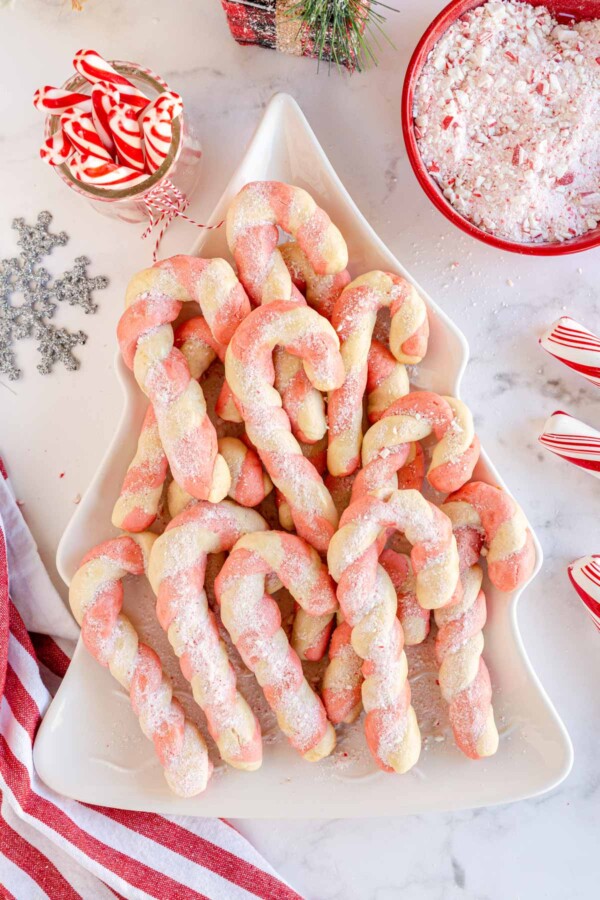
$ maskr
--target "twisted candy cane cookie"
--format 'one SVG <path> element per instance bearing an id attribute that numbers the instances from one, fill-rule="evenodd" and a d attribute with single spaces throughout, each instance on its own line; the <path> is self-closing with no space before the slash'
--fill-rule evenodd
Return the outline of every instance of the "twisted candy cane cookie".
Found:
<path id="1" fill-rule="evenodd" d="M 243 534 L 265 530 L 267 526 L 263 518 L 253 510 L 244 509 L 229 501 L 214 504 L 199 500 L 170 522 L 162 536 L 158 538 L 152 551 L 149 568 L 149 579 L 157 598 L 157 617 L 179 659 L 182 673 L 191 684 L 194 698 L 206 715 L 209 731 L 218 747 L 222 758 L 237 769 L 256 770 L 262 763 L 262 745 L 259 722 L 237 689 L 235 674 L 219 635 L 216 620 L 209 608 L 204 588 L 207 554 L 230 550 Z"/>
<path id="2" fill-rule="evenodd" d="M 163 449 L 153 407 L 150 403 L 142 426 L 135 456 L 129 466 L 113 511 L 112 522 L 116 527 L 129 531 L 138 532 L 149 528 L 156 518 L 168 469 L 168 461 Z M 188 363 L 191 377 L 198 381 L 211 364 L 215 358 L 224 359 L 226 347 L 213 337 L 206 321 L 201 317 L 195 317 L 185 322 L 175 330 L 174 341 L 175 347 L 181 351 Z M 242 422 L 225 382 L 215 408 L 217 414 L 229 421 Z M 257 505 L 241 502 L 236 486 L 229 485 L 228 495 L 244 505 Z M 191 497 L 180 486 L 173 482 L 186 500 L 179 500 L 181 510 Z M 230 460 L 226 458 L 219 446 L 219 452 L 228 465 Z M 234 461 L 238 460 L 239 454 L 232 453 Z"/>
<path id="3" fill-rule="evenodd" d="M 250 310 L 248 300 L 231 267 L 222 259 L 204 260 L 193 257 L 177 256 L 138 273 L 129 284 L 126 296 L 126 308 L 118 325 L 118 338 L 125 363 L 133 369 L 137 382 L 153 404 L 162 443 L 174 477 L 188 492 L 199 499 L 220 500 L 229 488 L 229 474 L 224 460 L 218 456 L 215 430 L 207 414 L 202 389 L 191 376 L 188 364 L 181 352 L 174 348 L 172 322 L 177 318 L 184 302 L 194 300 L 199 303 L 213 335 L 220 343 L 227 343 L 238 324 Z"/>
<path id="4" fill-rule="evenodd" d="M 223 363 L 227 346 L 214 338 L 206 321 L 203 317 L 194 317 L 181 324 L 175 331 L 175 347 L 181 351 L 188 363 L 192 377 L 198 381 L 217 357 Z M 218 416 L 227 422 L 241 423 L 241 419 L 234 402 L 229 387 L 225 381 L 216 402 L 215 411 Z"/>
<path id="5" fill-rule="evenodd" d="M 168 463 L 160 438 L 153 406 L 149 404 L 142 425 L 135 456 L 129 466 L 112 513 L 112 524 L 118 528 L 132 532 L 140 532 L 149 528 L 157 516 L 168 468 Z"/>
<path id="6" fill-rule="evenodd" d="M 366 713 L 365 730 L 369 747 L 378 764 L 386 770 L 405 772 L 415 764 L 420 752 L 420 737 L 415 715 L 411 706 L 402 630 L 397 618 L 397 599 L 392 581 L 378 562 L 382 542 L 391 529 L 402 532 L 412 545 L 411 559 L 416 576 L 416 593 L 420 604 L 427 609 L 443 606 L 460 596 L 459 564 L 457 548 L 449 519 L 415 490 L 394 491 L 385 502 L 369 494 L 352 503 L 342 516 L 339 529 L 331 540 L 328 553 L 329 570 L 338 584 L 337 596 L 344 617 L 352 629 L 351 639 L 354 650 L 363 661 L 362 699 Z"/>
<path id="7" fill-rule="evenodd" d="M 355 651 L 351 644 L 352 630 L 347 621 L 341 621 L 333 633 L 329 649 L 329 662 L 324 674 L 322 694 L 329 717 L 333 724 L 350 723 L 356 720 L 362 708 L 361 687 L 363 680 L 361 659 Z M 406 646 L 422 643 L 429 632 L 430 613 L 419 605 L 416 597 L 414 573 L 408 556 L 386 548 L 380 555 L 380 564 L 388 575 L 396 593 L 398 605 L 397 613 Z"/>
<path id="8" fill-rule="evenodd" d="M 329 434 L 328 467 L 331 474 L 338 476 L 352 473 L 359 466 L 362 435 L 363 397 L 367 382 L 368 358 L 377 312 L 383 308 L 389 308 L 391 314 L 390 349 L 397 362 L 410 364 L 419 362 L 425 353 L 428 339 L 428 322 L 425 304 L 413 286 L 400 276 L 374 270 L 359 277 L 344 289 L 334 307 L 332 322 L 339 336 L 346 377 L 342 386 L 331 393 L 329 400 Z"/>
<path id="9" fill-rule="evenodd" d="M 369 350 L 367 361 L 367 413 L 370 424 L 378 421 L 386 410 L 397 400 L 409 393 L 409 380 L 405 365 L 397 361 L 388 348 L 379 341 L 374 339 Z"/>
<path id="10" fill-rule="evenodd" d="M 295 287 L 303 293 L 309 306 L 330 320 L 334 306 L 343 289 L 352 281 L 347 269 L 326 275 L 316 273 L 307 256 L 297 242 L 289 242 L 278 247 Z"/>
<path id="11" fill-rule="evenodd" d="M 280 182 L 255 182 L 246 185 L 235 198 L 228 211 L 226 222 L 227 241 L 237 265 L 240 279 L 255 305 L 294 299 L 303 304 L 307 302 L 293 286 L 290 275 L 277 245 L 279 238 L 278 226 L 295 237 L 300 247 L 305 253 L 313 270 L 321 276 L 341 272 L 347 264 L 347 247 L 339 231 L 306 191 Z M 280 350 L 275 354 L 276 385 L 291 422 L 293 433 L 302 441 L 309 443 L 319 440 L 327 432 L 322 398 L 309 383 L 299 362 Z"/>
<path id="12" fill-rule="evenodd" d="M 470 758 L 477 759 L 493 755 L 498 747 L 498 737 L 491 700 L 492 694 L 489 672 L 482 656 L 484 641 L 482 630 L 486 621 L 486 597 L 481 589 L 482 569 L 474 564 L 461 572 L 463 595 L 459 601 L 435 611 L 435 618 L 438 629 L 436 640 L 436 657 L 440 667 L 438 678 L 442 695 L 449 705 L 449 716 L 457 745 Z"/>
<path id="13" fill-rule="evenodd" d="M 300 661 L 281 627 L 281 616 L 277 604 L 265 591 L 265 577 L 274 572 L 299 604 L 308 612 L 314 615 L 333 613 L 337 607 L 334 587 L 326 568 L 312 548 L 297 536 L 274 531 L 246 535 L 237 542 L 215 581 L 215 589 L 221 612 L 222 621 L 246 664 L 254 673 L 277 719 L 279 726 L 295 748 L 309 761 L 316 761 L 330 754 L 335 745 L 335 732 L 327 719 L 324 707 L 304 677 Z"/>
<path id="14" fill-rule="evenodd" d="M 129 693 L 132 707 L 139 720 L 143 732 L 153 743 L 170 788 L 181 796 L 192 796 L 204 790 L 212 770 L 205 743 L 196 726 L 186 718 L 179 702 L 173 698 L 171 683 L 163 671 L 158 657 L 152 649 L 139 641 L 137 633 L 130 621 L 122 612 L 123 594 L 122 578 L 127 574 L 141 575 L 145 572 L 155 536 L 146 533 L 133 536 L 123 536 L 109 540 L 93 548 L 83 559 L 70 584 L 69 601 L 73 614 L 81 627 L 82 638 L 86 647 L 100 664 L 109 668 L 111 673 Z"/>
<path id="15" fill-rule="evenodd" d="M 278 227 L 293 236 L 308 260 L 313 271 L 319 275 L 329 275 L 342 272 L 348 263 L 348 252 L 344 239 L 327 215 L 303 189 L 290 185 L 272 181 L 248 183 L 234 199 L 227 213 L 226 226 L 227 241 L 236 263 L 240 278 L 254 305 L 291 298 L 292 285 L 289 271 L 278 248 L 279 236 Z"/>
<path id="16" fill-rule="evenodd" d="M 353 500 L 368 492 L 384 496 L 397 487 L 397 472 L 406 463 L 410 450 L 410 443 L 420 441 L 433 432 L 437 439 L 427 477 L 433 487 L 445 493 L 458 489 L 470 478 L 479 455 L 479 441 L 474 432 L 471 413 L 460 400 L 423 391 L 412 393 L 396 401 L 365 434 L 362 446 L 362 468 L 357 474 L 353 487 Z"/>
<path id="17" fill-rule="evenodd" d="M 488 572 L 491 582 L 501 591 L 514 591 L 529 579 L 535 564 L 535 552 L 532 536 L 523 513 L 514 499 L 500 488 L 480 482 L 471 482 L 449 496 L 441 509 L 450 518 L 465 566 L 470 566 L 478 561 L 483 548 L 485 548 Z"/>
<path id="18" fill-rule="evenodd" d="M 220 453 L 227 463 L 231 477 L 231 481 L 228 496 L 242 506 L 250 508 L 258 505 L 272 491 L 272 482 L 262 466 L 258 455 L 254 449 L 248 446 L 240 439 L 232 437 L 218 438 L 218 447 Z M 190 505 L 198 502 L 172 480 L 168 490 L 168 506 L 171 517 L 175 517 Z"/>
<path id="19" fill-rule="evenodd" d="M 337 337 L 331 325 L 313 310 L 291 302 L 275 302 L 253 310 L 237 329 L 227 350 L 225 362 L 226 377 L 246 426 L 247 436 L 257 451 L 274 484 L 288 501 L 297 532 L 321 552 L 325 552 L 331 537 L 337 526 L 338 517 L 331 497 L 315 467 L 303 455 L 299 444 L 291 433 L 289 418 L 281 406 L 280 397 L 274 388 L 273 349 L 279 345 L 301 358 L 311 383 L 320 390 L 334 389 L 342 383 L 344 375 Z"/>

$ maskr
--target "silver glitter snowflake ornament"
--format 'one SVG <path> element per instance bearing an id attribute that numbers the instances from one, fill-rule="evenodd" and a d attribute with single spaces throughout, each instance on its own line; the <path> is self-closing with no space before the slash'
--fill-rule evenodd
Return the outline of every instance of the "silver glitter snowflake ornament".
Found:
<path id="1" fill-rule="evenodd" d="M 52 217 L 48 211 L 40 213 L 35 225 L 28 225 L 22 218 L 14 219 L 13 228 L 19 232 L 17 243 L 21 250 L 20 256 L 0 261 L 0 374 L 5 374 L 11 380 L 19 379 L 21 372 L 16 363 L 14 344 L 25 338 L 35 338 L 38 342 L 37 350 L 41 355 L 41 361 L 37 367 L 42 374 L 50 373 L 55 362 L 62 362 L 68 370 L 78 369 L 79 362 L 72 353 L 73 346 L 85 343 L 87 336 L 81 331 L 73 333 L 65 328 L 59 328 L 49 322 L 58 307 L 55 301 L 65 302 L 72 306 L 80 306 L 86 314 L 95 312 L 97 307 L 92 298 L 92 291 L 107 287 L 108 281 L 104 276 L 87 277 L 88 258 L 83 256 L 76 258 L 73 268 L 55 279 L 39 262 L 57 246 L 64 246 L 68 240 L 66 233 L 52 234 L 49 230 Z"/>

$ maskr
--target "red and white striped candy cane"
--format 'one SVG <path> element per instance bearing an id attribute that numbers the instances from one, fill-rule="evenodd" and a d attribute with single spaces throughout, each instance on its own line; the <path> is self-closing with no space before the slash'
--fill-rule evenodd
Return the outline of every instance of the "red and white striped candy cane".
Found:
<path id="1" fill-rule="evenodd" d="M 112 83 L 119 87 L 121 101 L 140 110 L 146 107 L 150 103 L 149 99 L 124 76 L 117 72 L 100 54 L 92 50 L 79 50 L 75 55 L 73 62 L 75 69 L 92 84 L 101 81 Z"/>
<path id="2" fill-rule="evenodd" d="M 86 554 L 72 580 L 69 591 L 69 601 L 74 616 L 81 627 L 81 636 L 87 649 L 101 665 L 109 668 L 112 675 L 129 693 L 131 704 L 143 732 L 153 743 L 170 788 L 181 796 L 194 796 L 205 789 L 212 770 L 205 742 L 197 728 L 185 715 L 179 701 L 174 698 L 170 680 L 163 671 L 159 658 L 151 648 L 140 642 L 136 631 L 129 619 L 122 613 L 123 593 L 122 578 L 128 574 L 140 576 L 146 571 L 155 535 L 147 533 L 138 535 L 114 538 L 96 546 Z"/>
<path id="3" fill-rule="evenodd" d="M 143 150 L 147 169 L 151 172 L 157 171 L 167 158 L 169 154 L 173 138 L 173 130 L 172 117 L 163 111 L 153 108 L 144 111 L 140 119 L 143 136 Z"/>
<path id="4" fill-rule="evenodd" d="M 82 112 L 90 112 L 92 108 L 92 101 L 90 95 L 77 92 L 68 91 L 63 89 L 50 86 L 45 86 L 36 90 L 34 94 L 33 101 L 35 108 L 51 115 L 61 115 L 68 110 L 77 108 Z"/>
<path id="5" fill-rule="evenodd" d="M 600 477 L 600 432 L 585 423 L 562 411 L 557 411 L 545 422 L 543 434 L 538 439 L 544 447 L 563 459 L 587 471 L 596 477 Z"/>
<path id="6" fill-rule="evenodd" d="M 129 167 L 118 165 L 110 161 L 88 154 L 75 153 L 69 161 L 69 168 L 73 176 L 78 180 L 84 183 L 114 190 L 121 190 L 135 187 L 145 182 L 148 177 L 147 173 L 141 173 Z"/>
<path id="7" fill-rule="evenodd" d="M 142 147 L 142 133 L 136 110 L 122 102 L 113 104 L 108 114 L 109 125 L 116 150 L 118 160 L 123 164 L 140 171 L 146 171 L 144 153 Z"/>
<path id="8" fill-rule="evenodd" d="M 208 415 L 201 386 L 191 377 L 189 365 L 182 353 L 173 346 L 174 338 L 172 323 L 180 313 L 184 302 L 197 302 L 216 339 L 225 344 L 250 310 L 247 296 L 228 263 L 220 259 L 207 260 L 181 255 L 161 262 L 135 275 L 127 289 L 125 310 L 118 324 L 118 338 L 125 362 L 134 372 L 138 384 L 154 405 L 161 440 L 175 480 L 189 493 L 198 499 L 220 500 L 226 495 L 230 484 L 230 475 L 226 463 L 218 453 L 216 431 Z"/>
<path id="9" fill-rule="evenodd" d="M 109 121 L 109 113 L 116 103 L 120 102 L 120 95 L 117 86 L 103 81 L 93 84 L 91 93 L 92 101 L 92 116 L 95 127 L 106 149 L 113 159 L 116 151 Z"/>
<path id="10" fill-rule="evenodd" d="M 332 499 L 315 467 L 303 456 L 300 445 L 292 434 L 289 419 L 274 388 L 273 351 L 276 346 L 281 346 L 302 359 L 310 381 L 319 390 L 331 390 L 343 381 L 343 364 L 339 353 L 337 336 L 328 321 L 310 308 L 294 302 L 273 302 L 255 309 L 241 323 L 234 334 L 227 350 L 225 361 L 226 379 L 233 392 L 238 408 L 245 422 L 248 438 L 259 454 L 275 486 L 280 489 L 289 504 L 297 532 L 321 552 L 325 552 L 331 537 L 337 526 L 338 518 Z"/>
<path id="11" fill-rule="evenodd" d="M 75 109 L 65 113 L 61 117 L 61 126 L 72 145 L 81 155 L 90 155 L 98 159 L 103 159 L 109 162 L 114 162 L 110 154 L 104 145 L 94 125 L 91 113 L 82 113 Z"/>
<path id="12" fill-rule="evenodd" d="M 544 349 L 557 359 L 576 371 L 595 385 L 600 386 L 600 338 L 570 317 L 565 316 L 558 319 L 544 335 L 540 338 L 539 342 Z"/>
<path id="13" fill-rule="evenodd" d="M 228 500 L 217 504 L 198 502 L 172 520 L 154 545 L 149 566 L 149 579 L 157 598 L 156 614 L 180 662 L 182 674 L 190 682 L 195 700 L 205 713 L 210 733 L 218 747 L 221 757 L 232 766 L 251 771 L 260 767 L 262 760 L 262 743 L 259 723 L 249 706 L 237 689 L 236 676 L 220 637 L 216 620 L 208 605 L 204 582 L 208 554 L 230 550 L 241 536 L 249 532 L 265 531 L 267 524 L 256 511 L 241 508 Z"/>
<path id="14" fill-rule="evenodd" d="M 53 166 L 61 165 L 69 160 L 76 151 L 72 144 L 66 136 L 62 128 L 60 128 L 45 140 L 40 150 L 40 155 L 41 159 Z"/>
<path id="15" fill-rule="evenodd" d="M 587 610 L 596 628 L 600 631 L 600 555 L 595 554 L 579 558 L 568 566 L 568 575 L 570 580 Z"/>
<path id="16" fill-rule="evenodd" d="M 177 92 L 170 90 L 165 90 L 153 98 L 144 112 L 155 110 L 162 114 L 167 114 L 171 120 L 180 116 L 183 111 L 183 101 L 181 97 Z"/>
<path id="17" fill-rule="evenodd" d="M 320 616 L 333 613 L 337 607 L 334 584 L 315 550 L 300 538 L 283 532 L 268 531 L 245 535 L 237 542 L 215 581 L 215 591 L 220 607 L 222 621 L 246 664 L 255 674 L 267 701 L 275 713 L 279 726 L 295 748 L 309 761 L 317 761 L 330 754 L 335 747 L 335 733 L 327 718 L 323 704 L 305 679 L 300 661 L 281 627 L 281 615 L 277 604 L 265 590 L 266 578 L 275 574 L 296 600 L 310 614 Z"/>
<path id="18" fill-rule="evenodd" d="M 389 307 L 391 313 L 390 342 L 391 351 L 398 362 L 412 364 L 419 362 L 426 352 L 429 329 L 426 308 L 424 302 L 413 286 L 401 276 L 379 271 L 373 271 L 360 276 L 345 288 L 334 307 L 332 322 L 340 339 L 340 350 L 344 363 L 346 377 L 343 385 L 331 393 L 329 400 L 329 433 L 328 470 L 335 476 L 350 474 L 359 466 L 362 437 L 363 397 L 367 382 L 368 358 L 378 310 Z"/>

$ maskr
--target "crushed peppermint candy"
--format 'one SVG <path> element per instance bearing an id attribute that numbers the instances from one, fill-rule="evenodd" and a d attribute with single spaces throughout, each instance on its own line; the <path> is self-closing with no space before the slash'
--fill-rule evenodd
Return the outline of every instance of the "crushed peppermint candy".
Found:
<path id="1" fill-rule="evenodd" d="M 415 132 L 420 154 L 430 174 L 454 209 L 481 229 L 508 240 L 524 243 L 565 241 L 597 227 L 600 220 L 600 20 L 558 22 L 546 8 L 512 0 L 490 0 L 459 18 L 444 34 L 429 55 L 416 86 L 413 111 Z"/>

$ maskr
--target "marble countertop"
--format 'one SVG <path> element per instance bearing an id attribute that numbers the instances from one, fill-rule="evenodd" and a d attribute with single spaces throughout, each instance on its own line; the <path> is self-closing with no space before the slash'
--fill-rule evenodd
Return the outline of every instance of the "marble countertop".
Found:
<path id="1" fill-rule="evenodd" d="M 38 376 L 33 341 L 19 345 L 19 361 L 26 374 L 19 382 L 0 381 L 0 446 L 28 521 L 55 582 L 62 589 L 53 561 L 60 535 L 100 461 L 121 413 L 120 391 L 113 373 L 114 333 L 128 276 L 149 263 L 151 249 L 140 241 L 135 227 L 100 217 L 38 160 L 43 121 L 30 102 L 37 85 L 62 81 L 75 50 L 90 45 L 108 57 L 143 60 L 182 93 L 205 150 L 201 182 L 191 208 L 200 222 L 211 210 L 272 93 L 286 90 L 298 100 L 344 184 L 384 241 L 467 335 L 472 355 L 463 383 L 463 396 L 474 411 L 479 436 L 536 528 L 545 550 L 545 568 L 520 601 L 519 621 L 528 654 L 574 741 L 575 765 L 568 779 L 550 795 L 505 807 L 451 814 L 375 820 L 243 821 L 235 823 L 302 895 L 317 900 L 423 900 L 532 898 L 582 900 L 597 895 L 597 836 L 600 825 L 600 786 L 597 745 L 600 662 L 598 636 L 566 580 L 566 564 L 577 556 L 600 551 L 597 509 L 600 502 L 600 483 L 542 451 L 536 440 L 546 415 L 563 408 L 600 428 L 600 393 L 547 356 L 537 347 L 537 335 L 564 311 L 594 328 L 600 327 L 600 250 L 563 258 L 534 259 L 504 254 L 459 234 L 425 199 L 409 168 L 401 136 L 399 106 L 404 69 L 418 37 L 443 4 L 440 0 L 404 0 L 388 23 L 395 49 L 382 48 L 380 68 L 361 75 L 317 74 L 314 62 L 234 44 L 217 0 L 178 0 L 174 5 L 151 0 L 89 0 L 83 13 L 73 14 L 64 0 L 17 0 L 13 9 L 0 11 L 4 52 L 0 57 L 0 155 L 4 177 L 0 221 L 0 257 L 14 255 L 13 215 L 33 219 L 42 208 L 53 212 L 55 229 L 70 233 L 69 245 L 54 252 L 48 268 L 58 272 L 83 252 L 91 257 L 93 272 L 110 276 L 110 289 L 97 295 L 100 312 L 91 318 L 70 307 L 59 311 L 56 322 L 89 332 L 88 345 L 79 349 L 80 372 Z M 165 238 L 164 255 L 190 247 L 196 236 L 191 227 L 177 223 Z M 65 444 L 64 434 L 74 417 L 82 424 L 79 444 Z"/>

